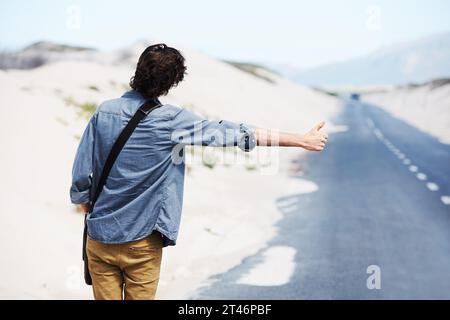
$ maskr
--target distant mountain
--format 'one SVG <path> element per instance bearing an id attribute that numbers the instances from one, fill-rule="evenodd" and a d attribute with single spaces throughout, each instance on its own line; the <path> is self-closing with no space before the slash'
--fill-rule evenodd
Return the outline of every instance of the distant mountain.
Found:
<path id="1" fill-rule="evenodd" d="M 16 52 L 0 52 L 0 69 L 32 69 L 43 65 L 50 62 L 65 60 L 92 60 L 97 55 L 97 51 L 91 48 L 77 46 L 73 46 L 62 44 L 45 41 L 41 41 L 32 44 Z"/>
<path id="2" fill-rule="evenodd" d="M 274 83 L 276 82 L 273 78 L 274 75 L 280 75 L 280 73 L 265 66 L 260 64 L 243 62 L 233 61 L 227 60 L 223 60 L 223 62 L 227 63 L 242 71 L 246 72 L 254 76 L 264 80 L 270 83 Z"/>
<path id="3" fill-rule="evenodd" d="M 292 79 L 300 73 L 307 69 L 293 64 L 292 63 L 284 62 L 262 62 L 261 64 L 265 66 L 266 66 L 272 70 L 276 70 L 276 72 L 285 77 L 289 79 Z"/>
<path id="4" fill-rule="evenodd" d="M 298 72 L 292 79 L 300 83 L 314 86 L 339 85 L 371 85 L 390 84 L 395 85 L 411 83 L 422 83 L 433 79 L 450 77 L 450 32 L 446 33 L 440 34 L 414 41 L 386 47 L 366 56 L 343 62 L 326 65 Z"/>
<path id="5" fill-rule="evenodd" d="M 75 46 L 57 43 L 46 41 L 40 41 L 32 44 L 26 47 L 21 51 L 24 52 L 40 52 L 44 51 L 49 52 L 74 52 L 91 51 L 95 51 L 95 49 L 87 47 Z"/>

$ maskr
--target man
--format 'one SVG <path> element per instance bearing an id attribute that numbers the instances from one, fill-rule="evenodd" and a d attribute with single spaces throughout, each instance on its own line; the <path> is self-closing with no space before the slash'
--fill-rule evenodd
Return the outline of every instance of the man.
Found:
<path id="1" fill-rule="evenodd" d="M 247 153 L 257 145 L 268 146 L 274 145 L 304 148 L 311 151 L 322 151 L 328 138 L 319 131 L 323 126 L 323 122 L 306 134 L 284 133 L 275 134 L 269 130 L 256 128 L 243 124 L 238 124 L 227 121 L 207 121 L 184 109 L 167 104 L 154 109 L 139 124 L 123 148 L 111 170 L 103 189 L 87 219 L 88 233 L 87 252 L 95 299 L 153 299 L 157 288 L 163 247 L 176 244 L 182 206 L 185 165 L 183 159 L 184 145 L 225 146 L 237 146 Z M 145 101 L 165 95 L 173 87 L 183 80 L 186 69 L 184 57 L 176 49 L 160 44 L 148 47 L 139 58 L 134 76 L 129 83 L 132 89 L 119 98 L 102 103 L 92 117 L 80 141 L 73 167 L 73 180 L 70 192 L 72 203 L 81 205 L 85 212 L 89 212 L 93 194 L 104 164 L 115 140 L 132 116 Z"/>

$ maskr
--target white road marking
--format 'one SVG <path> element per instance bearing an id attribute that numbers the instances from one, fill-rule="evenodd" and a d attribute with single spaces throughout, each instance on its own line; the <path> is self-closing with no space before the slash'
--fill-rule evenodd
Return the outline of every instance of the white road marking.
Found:
<path id="1" fill-rule="evenodd" d="M 384 136 L 380 130 L 374 127 L 373 121 L 369 118 L 366 119 L 368 126 L 374 128 L 373 131 L 377 138 L 383 142 L 389 150 L 395 154 L 399 159 L 399 160 L 403 160 L 403 164 L 409 166 L 409 171 L 414 173 L 419 172 L 415 175 L 419 180 L 423 181 L 427 180 L 427 175 L 418 171 L 418 167 L 414 165 L 411 165 L 412 161 L 408 158 L 393 144 L 386 138 Z M 429 190 L 434 192 L 440 189 L 438 185 L 432 182 L 428 182 L 426 185 Z M 441 196 L 441 201 L 446 205 L 450 205 L 450 196 Z"/>
<path id="2" fill-rule="evenodd" d="M 373 131 L 377 138 L 379 139 L 383 138 L 383 135 L 379 129 L 374 129 L 374 131 Z"/>
<path id="3" fill-rule="evenodd" d="M 437 191 L 439 190 L 439 186 L 437 184 L 430 182 L 428 183 L 427 184 L 427 188 L 432 191 Z"/>
<path id="4" fill-rule="evenodd" d="M 441 199 L 442 202 L 446 205 L 450 205 L 450 196 L 442 196 Z"/>
<path id="5" fill-rule="evenodd" d="M 410 165 L 411 164 L 411 160 L 407 159 L 405 155 L 391 142 L 386 138 L 384 137 L 382 133 L 379 129 L 375 128 L 373 131 L 376 136 L 386 145 L 389 150 L 395 154 L 398 158 L 399 159 L 404 161 L 402 162 L 406 165 Z"/>
<path id="6" fill-rule="evenodd" d="M 243 284 L 257 286 L 280 286 L 288 283 L 295 269 L 295 263 L 294 259 L 296 251 L 293 247 L 283 246 L 276 246 L 268 248 L 264 253 L 264 261 L 256 265 L 249 273 L 242 276 L 237 282 L 239 284 Z"/>
<path id="7" fill-rule="evenodd" d="M 416 177 L 420 180 L 424 181 L 425 179 L 426 181 L 427 177 L 424 173 L 417 173 Z"/>

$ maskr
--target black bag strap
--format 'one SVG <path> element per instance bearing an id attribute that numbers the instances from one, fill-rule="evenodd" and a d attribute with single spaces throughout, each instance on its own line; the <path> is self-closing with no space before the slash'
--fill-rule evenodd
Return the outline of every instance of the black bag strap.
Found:
<path id="1" fill-rule="evenodd" d="M 160 106 L 162 106 L 158 99 L 151 99 L 143 104 L 129 121 L 116 140 L 113 145 L 106 160 L 93 197 L 91 201 L 91 212 L 105 184 L 111 170 L 118 156 L 131 135 L 141 120 L 145 118 L 150 112 Z"/>
<path id="2" fill-rule="evenodd" d="M 98 198 L 102 191 L 111 170 L 118 156 L 131 135 L 134 131 L 141 120 L 142 120 L 153 110 L 161 106 L 161 104 L 158 99 L 152 99 L 145 102 L 137 111 L 129 121 L 114 143 L 105 162 L 102 172 L 90 204 L 90 211 L 91 213 Z M 84 261 L 84 276 L 86 284 L 92 285 L 92 279 L 89 270 L 88 263 L 88 259 L 86 251 L 87 237 L 87 213 L 85 217 L 83 235 L 83 248 L 82 257 Z"/>

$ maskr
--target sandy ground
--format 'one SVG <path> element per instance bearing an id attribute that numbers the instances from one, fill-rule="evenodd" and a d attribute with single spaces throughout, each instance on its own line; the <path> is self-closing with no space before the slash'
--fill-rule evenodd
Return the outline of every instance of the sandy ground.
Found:
<path id="1" fill-rule="evenodd" d="M 393 89 L 384 93 L 364 94 L 363 100 L 379 106 L 401 119 L 418 128 L 423 131 L 432 135 L 439 139 L 443 143 L 450 144 L 450 85 L 446 85 L 434 88 L 430 85 L 425 85 L 415 88 L 411 88 Z"/>
<path id="2" fill-rule="evenodd" d="M 92 299 L 91 288 L 84 285 L 82 275 L 81 248 L 82 216 L 69 201 L 72 162 L 78 142 L 87 120 L 79 115 L 79 109 L 65 103 L 68 99 L 80 103 L 97 102 L 121 95 L 132 73 L 132 64 L 107 65 L 90 62 L 77 62 L 63 61 L 29 71 L 0 71 L 0 116 L 4 120 L 0 130 L 2 152 L 0 167 L 2 177 L 0 211 L 2 261 L 0 271 L 4 276 L 0 286 L 0 298 L 25 299 Z M 201 285 L 208 283 L 208 278 L 215 273 L 226 271 L 263 246 L 277 231 L 273 224 L 281 217 L 275 206 L 275 198 L 286 194 L 308 192 L 308 183 L 289 176 L 292 159 L 305 153 L 295 150 L 259 148 L 248 157 L 239 152 L 235 161 L 221 163 L 221 153 L 206 150 L 205 155 L 216 163 L 212 169 L 204 165 L 197 149 L 190 162 L 186 183 L 184 210 L 178 245 L 165 250 L 158 299 L 174 299 L 187 297 Z M 273 75 L 275 83 L 271 83 L 204 55 L 185 49 L 189 72 L 185 82 L 161 101 L 183 106 L 210 118 L 222 118 L 299 132 L 305 131 L 323 119 L 327 120 L 340 110 L 337 101 Z M 142 48 L 136 47 L 130 52 L 139 52 Z"/>

